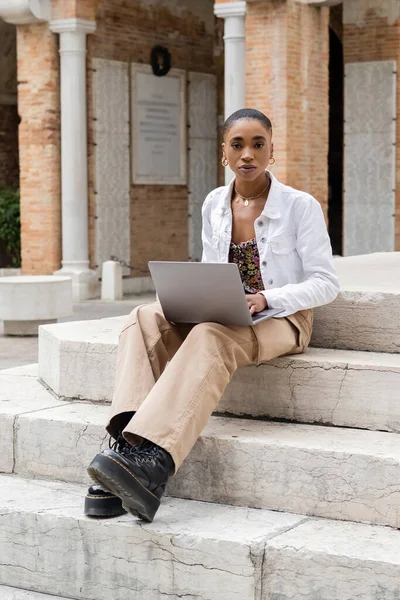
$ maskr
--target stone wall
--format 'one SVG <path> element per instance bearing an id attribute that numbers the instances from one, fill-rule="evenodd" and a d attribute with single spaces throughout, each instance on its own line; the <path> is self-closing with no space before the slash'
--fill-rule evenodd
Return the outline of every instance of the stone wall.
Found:
<path id="1" fill-rule="evenodd" d="M 343 38 L 345 63 L 369 62 L 393 60 L 397 61 L 397 71 L 399 67 L 400 49 L 400 3 L 396 0 L 347 0 L 343 9 L 344 32 Z M 396 134 L 396 188 L 395 249 L 400 251 L 400 153 L 398 149 L 400 145 L 400 76 L 397 72 L 397 92 L 396 90 L 397 105 Z M 379 197 L 375 200 L 379 203 Z"/>
<path id="2" fill-rule="evenodd" d="M 216 61 L 214 54 L 215 23 L 212 0 L 185 0 L 153 1 L 151 5 L 143 0 L 99 0 L 96 15 L 97 31 L 88 40 L 88 91 L 89 113 L 89 239 L 91 266 L 95 268 L 95 187 L 94 148 L 95 140 L 93 122 L 91 59 L 98 58 L 136 63 L 149 63 L 150 49 L 158 43 L 168 48 L 172 56 L 172 66 L 175 68 L 206 73 L 216 73 Z M 131 256 L 123 258 L 133 261 L 134 265 L 145 271 L 149 259 L 168 260 L 188 260 L 188 186 L 131 185 L 130 205 Z"/>

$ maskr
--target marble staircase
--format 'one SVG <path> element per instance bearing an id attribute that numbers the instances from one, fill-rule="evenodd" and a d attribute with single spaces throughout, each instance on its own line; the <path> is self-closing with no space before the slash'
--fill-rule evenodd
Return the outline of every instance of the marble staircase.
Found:
<path id="1" fill-rule="evenodd" d="M 122 318 L 41 327 L 39 365 L 0 371 L 0 600 L 109 600 L 157 600 L 161 598 L 200 600 L 396 600 L 400 598 L 400 400 L 400 289 L 392 283 L 400 280 L 400 261 L 396 254 L 337 260 L 343 289 L 337 301 L 316 311 L 313 345 L 305 355 L 280 358 L 265 365 L 243 369 L 234 376 L 218 408 L 176 476 L 171 479 L 165 499 L 152 525 L 127 517 L 98 521 L 83 517 L 82 507 L 87 480 L 86 467 L 93 455 L 107 444 L 104 425 L 112 392 L 116 353 Z"/>

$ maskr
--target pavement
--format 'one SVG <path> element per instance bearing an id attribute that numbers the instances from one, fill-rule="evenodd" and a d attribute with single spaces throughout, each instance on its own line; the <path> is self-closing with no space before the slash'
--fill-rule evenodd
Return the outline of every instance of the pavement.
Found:
<path id="1" fill-rule="evenodd" d="M 59 320 L 59 322 L 67 322 L 100 319 L 110 317 L 121 316 L 129 314 L 135 306 L 155 300 L 155 294 L 143 294 L 139 295 L 125 296 L 123 300 L 119 301 L 103 301 L 99 299 L 86 301 L 79 303 L 73 304 L 73 315 Z M 35 363 L 38 361 L 38 337 L 25 337 L 5 336 L 3 330 L 3 324 L 0 320 L 0 370 Z"/>

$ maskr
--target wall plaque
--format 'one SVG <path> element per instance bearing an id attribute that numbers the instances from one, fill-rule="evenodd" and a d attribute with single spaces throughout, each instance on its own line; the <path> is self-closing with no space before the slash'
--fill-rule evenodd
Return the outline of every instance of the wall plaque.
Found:
<path id="1" fill-rule="evenodd" d="M 163 184 L 186 185 L 186 123 L 185 72 L 181 70 L 171 69 L 165 77 L 155 77 L 150 66 L 146 65 L 132 64 L 131 78 L 132 84 L 132 174 L 133 184 Z"/>

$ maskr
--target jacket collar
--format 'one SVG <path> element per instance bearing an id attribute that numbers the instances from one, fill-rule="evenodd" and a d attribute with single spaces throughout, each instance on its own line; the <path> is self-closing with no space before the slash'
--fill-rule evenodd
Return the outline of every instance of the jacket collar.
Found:
<path id="1" fill-rule="evenodd" d="M 281 199 L 282 191 L 280 182 L 274 176 L 271 171 L 267 170 L 266 171 L 271 180 L 271 185 L 267 201 L 261 214 L 271 219 L 278 219 L 281 215 Z M 221 208 L 222 213 L 228 212 L 231 208 L 231 203 L 232 193 L 235 181 L 235 177 L 225 188 L 225 191 L 222 198 L 223 202 Z"/>

